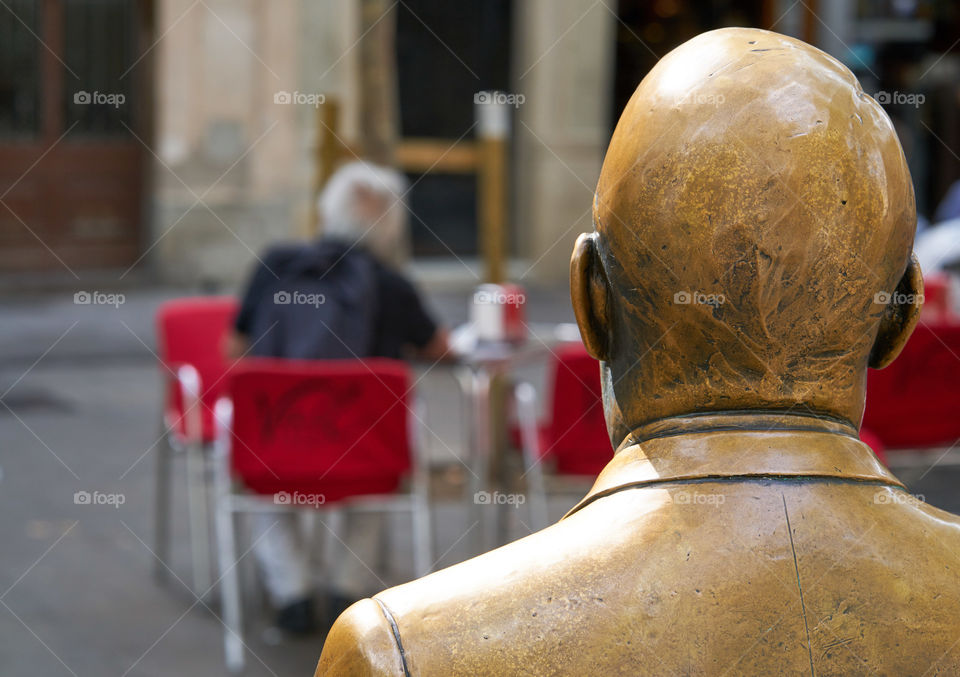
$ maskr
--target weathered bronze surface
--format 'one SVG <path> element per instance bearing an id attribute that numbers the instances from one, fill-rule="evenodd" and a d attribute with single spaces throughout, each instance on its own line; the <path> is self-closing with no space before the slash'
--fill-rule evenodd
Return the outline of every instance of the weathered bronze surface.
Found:
<path id="1" fill-rule="evenodd" d="M 571 260 L 571 292 L 585 344 L 601 362 L 608 426 L 617 452 L 588 495 L 559 523 L 510 545 L 360 602 L 343 614 L 328 636 L 317 675 L 577 675 L 960 674 L 960 519 L 913 498 L 856 437 L 864 405 L 866 366 L 882 367 L 896 356 L 915 324 L 923 283 L 910 255 L 916 214 L 909 173 L 889 119 L 839 62 L 800 41 L 757 29 L 724 29 L 700 35 L 669 54 L 643 80 L 621 117 L 606 157 L 595 200 L 595 233 L 581 236 Z"/>

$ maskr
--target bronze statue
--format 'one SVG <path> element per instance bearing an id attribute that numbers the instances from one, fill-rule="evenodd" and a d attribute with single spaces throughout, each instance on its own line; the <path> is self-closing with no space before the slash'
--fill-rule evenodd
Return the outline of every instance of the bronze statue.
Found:
<path id="1" fill-rule="evenodd" d="M 357 603 L 340 617 L 326 640 L 316 675 L 575 675 L 960 674 L 960 519 L 915 499 L 858 438 L 868 365 L 879 369 L 894 359 L 913 329 L 922 300 L 922 278 L 911 253 L 915 224 L 914 194 L 904 157 L 888 116 L 840 62 L 803 42 L 767 31 L 725 28 L 700 35 L 665 56 L 640 84 L 618 122 L 594 197 L 595 233 L 581 235 L 570 262 L 573 303 L 585 344 L 601 363 L 606 417 L 616 453 L 588 495 L 557 524 L 509 545 Z"/>

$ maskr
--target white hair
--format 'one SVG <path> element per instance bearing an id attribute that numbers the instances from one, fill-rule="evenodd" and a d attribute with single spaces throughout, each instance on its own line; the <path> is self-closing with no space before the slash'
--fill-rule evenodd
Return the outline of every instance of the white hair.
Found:
<path id="1" fill-rule="evenodd" d="M 407 186 L 407 179 L 396 170 L 364 162 L 358 161 L 343 165 L 330 178 L 319 197 L 317 207 L 323 223 L 323 231 L 325 236 L 361 243 L 384 262 L 398 263 L 397 258 L 405 254 L 407 234 L 407 221 L 403 195 Z M 358 195 L 361 190 L 381 198 L 386 207 L 379 217 L 358 213 Z"/>

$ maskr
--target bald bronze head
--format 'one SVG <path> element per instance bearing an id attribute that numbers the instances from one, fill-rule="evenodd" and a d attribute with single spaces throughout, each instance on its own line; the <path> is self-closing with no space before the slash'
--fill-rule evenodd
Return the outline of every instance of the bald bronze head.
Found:
<path id="1" fill-rule="evenodd" d="M 615 446 L 631 431 L 660 419 L 704 412 L 767 410 L 832 417 L 858 427 L 863 413 L 867 365 L 880 368 L 893 360 L 913 329 L 922 300 L 922 279 L 911 253 L 916 220 L 913 190 L 905 159 L 889 118 L 842 63 L 803 42 L 768 31 L 734 28 L 704 33 L 667 54 L 641 82 L 621 116 L 606 154 L 594 201 L 595 232 L 579 238 L 571 262 L 571 291 L 584 342 L 602 366 L 608 426 Z"/>

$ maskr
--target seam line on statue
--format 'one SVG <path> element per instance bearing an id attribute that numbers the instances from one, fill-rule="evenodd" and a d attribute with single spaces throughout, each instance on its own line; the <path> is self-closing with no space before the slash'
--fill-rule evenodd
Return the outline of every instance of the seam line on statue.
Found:
<path id="1" fill-rule="evenodd" d="M 562 519 L 565 519 L 599 499 L 627 490 L 672 484 L 733 483 L 750 483 L 774 481 L 783 481 L 799 483 L 808 482 L 865 485 L 870 486 L 884 486 L 907 491 L 902 485 L 883 479 L 863 479 L 852 477 L 843 477 L 823 475 L 791 475 L 771 473 L 752 475 L 717 475 L 692 478 L 670 478 L 645 480 L 618 485 L 589 496 L 567 513 Z"/>
<path id="2" fill-rule="evenodd" d="M 405 651 L 402 644 L 398 625 L 388 607 L 379 598 L 373 597 L 372 599 L 377 603 L 380 608 L 382 613 L 389 625 L 400 656 L 401 663 L 405 677 L 412 677 L 406 661 Z"/>
<path id="3" fill-rule="evenodd" d="M 629 443 L 622 445 L 623 449 L 642 444 L 653 440 L 685 435 L 724 432 L 747 432 L 770 433 L 813 432 L 840 436 L 852 439 L 856 441 L 861 441 L 856 435 L 844 431 L 834 430 L 829 430 L 814 426 L 768 427 L 724 425 L 709 427 L 672 430 L 640 437 L 629 437 Z"/>
<path id="4" fill-rule="evenodd" d="M 793 409 L 727 409 L 725 410 L 715 410 L 691 412 L 679 415 L 667 417 L 638 426 L 637 430 L 650 425 L 688 420 L 727 417 L 752 416 L 762 416 L 788 418 L 799 418 L 817 420 L 855 429 L 857 428 L 848 420 L 825 412 L 810 412 Z"/>

